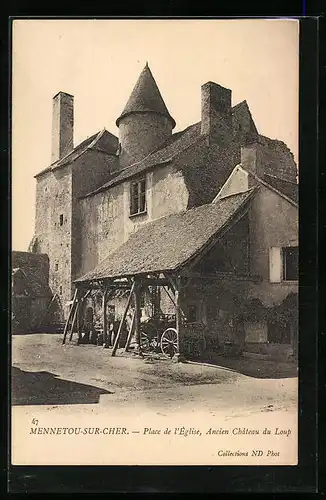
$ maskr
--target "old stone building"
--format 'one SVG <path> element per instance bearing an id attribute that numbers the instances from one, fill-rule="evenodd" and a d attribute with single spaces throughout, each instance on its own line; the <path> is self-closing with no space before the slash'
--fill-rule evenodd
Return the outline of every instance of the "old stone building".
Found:
<path id="1" fill-rule="evenodd" d="M 198 122 L 179 132 L 173 132 L 176 122 L 167 109 L 150 69 L 146 64 L 116 124 L 119 130 L 119 138 L 103 129 L 74 147 L 73 138 L 74 113 L 72 96 L 60 91 L 53 99 L 52 164 L 37 174 L 35 234 L 30 246 L 30 252 L 48 254 L 50 264 L 49 281 L 52 291 L 60 297 L 63 317 L 67 317 L 76 282 L 85 283 L 98 278 L 120 277 L 173 270 L 199 253 L 202 257 L 192 268 L 202 275 L 219 275 L 218 283 L 203 282 L 193 286 L 185 298 L 187 314 L 203 321 L 222 344 L 232 334 L 235 312 L 241 303 L 241 319 L 244 331 L 242 341 L 257 351 L 271 343 L 293 346 L 294 332 L 288 333 L 289 319 L 285 328 L 281 324 L 273 325 L 274 312 L 287 300 L 296 300 L 298 272 L 298 236 L 297 169 L 292 154 L 283 142 L 259 135 L 246 100 L 232 107 L 231 91 L 213 82 L 206 82 L 201 89 L 201 115 Z M 161 308 L 169 308 L 161 297 Z M 117 297 L 115 313 L 120 310 Z"/>
<path id="2" fill-rule="evenodd" d="M 49 308 L 53 297 L 49 284 L 49 260 L 47 255 L 43 254 L 35 254 L 28 252 L 12 251 L 12 300 L 11 304 L 12 320 L 12 333 L 26 333 L 32 331 L 36 331 L 41 327 L 52 325 L 55 317 L 55 303 L 53 303 L 53 307 Z"/>

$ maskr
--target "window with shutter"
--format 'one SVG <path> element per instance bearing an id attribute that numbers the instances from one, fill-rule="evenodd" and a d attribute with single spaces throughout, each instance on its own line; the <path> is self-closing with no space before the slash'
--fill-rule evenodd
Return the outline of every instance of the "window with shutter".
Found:
<path id="1" fill-rule="evenodd" d="M 271 247 L 269 253 L 270 278 L 270 282 L 275 283 L 279 283 L 283 281 L 298 281 L 298 247 Z"/>

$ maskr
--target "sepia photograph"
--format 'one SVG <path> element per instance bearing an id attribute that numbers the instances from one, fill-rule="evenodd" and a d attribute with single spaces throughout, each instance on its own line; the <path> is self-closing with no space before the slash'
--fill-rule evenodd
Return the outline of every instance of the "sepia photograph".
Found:
<path id="1" fill-rule="evenodd" d="M 12 28 L 12 132 L 11 463 L 19 465 L 298 465 L 298 328 L 299 244 L 298 199 L 299 158 L 299 21 L 291 19 L 15 19 Z"/>

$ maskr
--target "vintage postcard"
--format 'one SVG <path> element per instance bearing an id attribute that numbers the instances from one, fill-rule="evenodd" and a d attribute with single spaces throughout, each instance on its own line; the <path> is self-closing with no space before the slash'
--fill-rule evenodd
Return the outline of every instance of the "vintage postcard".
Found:
<path id="1" fill-rule="evenodd" d="M 298 128 L 299 20 L 129 19 L 17 19 L 12 24 L 12 318 L 11 463 L 17 465 L 294 465 L 298 463 Z"/>

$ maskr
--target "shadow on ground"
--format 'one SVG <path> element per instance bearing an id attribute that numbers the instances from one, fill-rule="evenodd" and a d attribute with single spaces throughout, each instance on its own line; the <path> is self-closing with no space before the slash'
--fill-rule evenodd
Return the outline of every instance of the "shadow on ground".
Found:
<path id="1" fill-rule="evenodd" d="M 112 394 L 112 392 L 89 385 L 69 381 L 60 379 L 53 374 L 45 371 L 35 372 L 26 372 L 16 367 L 12 367 L 12 405 L 43 405 L 86 404 L 94 404 L 99 402 L 100 395 L 105 394 Z"/>
<path id="2" fill-rule="evenodd" d="M 63 330 L 49 330 L 47 331 L 34 329 L 33 331 L 26 331 L 20 332 L 16 331 L 12 331 L 12 336 L 15 337 L 20 337 L 36 335 L 62 335 L 62 339 L 63 337 Z M 75 335 L 76 337 L 76 332 Z"/>
<path id="3" fill-rule="evenodd" d="M 284 362 L 271 360 L 249 359 L 240 357 L 238 358 L 234 358 L 217 355 L 214 355 L 200 361 L 205 364 L 205 363 L 234 371 L 250 377 L 264 379 L 270 378 L 270 379 L 293 378 L 298 376 L 298 371 L 297 364 L 293 362 Z"/>

